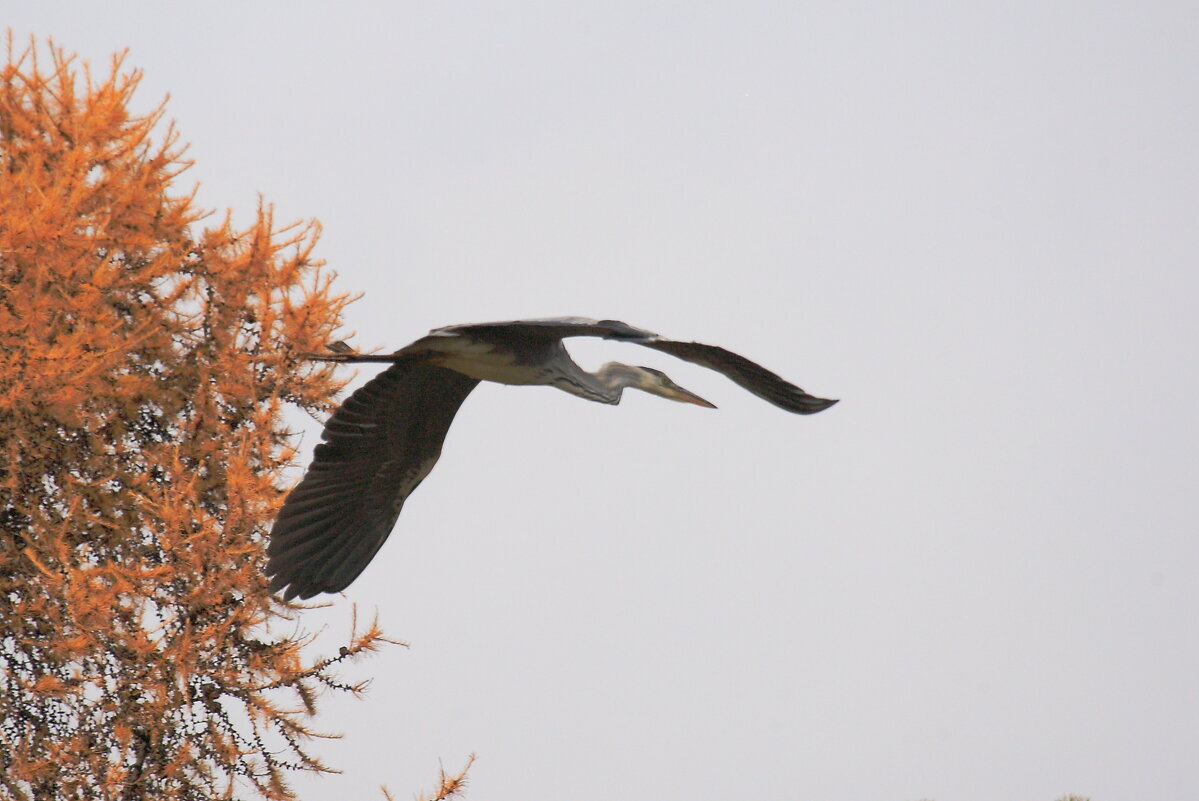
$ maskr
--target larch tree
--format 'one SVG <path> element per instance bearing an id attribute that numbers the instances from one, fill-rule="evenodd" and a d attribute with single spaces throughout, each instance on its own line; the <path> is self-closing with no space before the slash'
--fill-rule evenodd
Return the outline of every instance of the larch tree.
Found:
<path id="1" fill-rule="evenodd" d="M 333 658 L 306 662 L 306 642 L 285 605 L 268 595 L 262 570 L 264 537 L 289 481 L 293 444 L 283 416 L 288 403 L 310 411 L 326 410 L 340 387 L 329 367 L 300 358 L 330 341 L 347 298 L 333 292 L 312 252 L 319 231 L 314 223 L 276 230 L 266 206 L 246 229 L 237 231 L 228 218 L 197 232 L 204 215 L 173 184 L 187 165 L 173 129 L 161 123 L 162 110 L 136 117 L 128 105 L 140 77 L 116 60 L 101 78 L 55 49 L 39 62 L 35 45 L 15 54 L 10 40 L 0 83 L 0 789 L 11 799 L 130 799 L 293 798 L 286 780 L 293 770 L 327 770 L 310 752 L 316 697 L 325 687 L 357 692 L 334 675 L 334 664 L 376 647 L 383 639 L 375 625 L 355 635 Z"/>

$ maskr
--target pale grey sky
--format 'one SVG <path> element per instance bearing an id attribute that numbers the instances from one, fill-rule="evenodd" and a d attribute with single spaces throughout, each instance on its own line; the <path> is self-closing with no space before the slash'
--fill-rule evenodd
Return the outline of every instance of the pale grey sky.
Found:
<path id="1" fill-rule="evenodd" d="M 375 678 L 367 702 L 330 701 L 321 722 L 346 736 L 318 750 L 345 775 L 298 783 L 307 799 L 373 798 L 381 782 L 405 798 L 476 751 L 472 799 L 614 798 L 1007 801 L 1083 793 L 1105 801 L 1199 798 L 1199 538 L 1197 532 L 1199 342 L 1199 8 L 1193 3 L 451 3 L 23 3 L 10 3 L 4 16 L 16 36 L 45 35 L 98 64 L 123 46 L 145 74 L 139 101 L 148 107 L 164 95 L 195 160 L 202 203 L 248 215 L 261 192 L 283 219 L 319 217 L 339 289 L 365 294 L 346 314 L 360 347 L 399 347 L 438 324 L 565 314 L 606 317 L 735 349 L 841 405 L 811 419 L 789 416 L 703 369 L 617 344 L 585 342 L 573 350 L 588 367 L 612 358 L 656 366 L 721 407 L 715 412 L 637 394 L 613 409 L 548 389 L 483 387 L 465 403 L 437 469 L 408 504 L 394 535 L 362 578 L 307 625 L 329 625 L 331 651 L 354 603 L 412 648 L 392 648 L 348 673 Z"/>

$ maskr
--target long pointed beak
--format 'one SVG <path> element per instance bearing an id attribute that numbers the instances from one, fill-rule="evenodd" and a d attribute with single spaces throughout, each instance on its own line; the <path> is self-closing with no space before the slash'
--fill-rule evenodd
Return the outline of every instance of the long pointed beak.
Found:
<path id="1" fill-rule="evenodd" d="M 677 401 L 695 404 L 707 408 L 718 408 L 713 404 L 699 396 L 679 386 L 676 385 L 670 389 L 671 394 L 670 398 Z"/>

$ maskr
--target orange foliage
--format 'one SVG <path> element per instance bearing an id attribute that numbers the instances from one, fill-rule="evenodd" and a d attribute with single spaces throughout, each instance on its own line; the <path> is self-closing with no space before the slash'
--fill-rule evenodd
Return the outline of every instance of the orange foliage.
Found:
<path id="1" fill-rule="evenodd" d="M 452 798 L 461 796 L 465 792 L 467 785 L 466 775 L 475 759 L 475 755 L 471 754 L 462 769 L 457 774 L 449 774 L 445 772 L 444 768 L 440 770 L 439 781 L 435 794 L 431 796 L 423 793 L 418 797 L 418 801 L 446 801 Z M 381 789 L 386 801 L 395 801 L 394 797 L 384 785 Z"/>
<path id="2" fill-rule="evenodd" d="M 15 56 L 10 42 L 0 81 L 0 785 L 6 798 L 200 799 L 233 797 L 244 792 L 271 799 L 292 798 L 284 779 L 288 769 L 326 769 L 304 750 L 314 698 L 323 687 L 357 692 L 331 675 L 333 664 L 374 648 L 383 637 L 373 625 L 330 660 L 305 664 L 302 636 L 272 636 L 268 623 L 288 610 L 267 595 L 261 568 L 265 530 L 280 502 L 292 449 L 282 416 L 288 403 L 313 411 L 327 408 L 340 386 L 328 367 L 298 358 L 331 340 L 347 298 L 333 294 L 312 253 L 319 232 L 315 223 L 275 231 L 269 208 L 260 207 L 251 227 L 236 231 L 228 219 L 195 233 L 203 215 L 171 183 L 188 165 L 171 127 L 155 142 L 163 109 L 140 118 L 127 111 L 139 75 L 122 73 L 120 57 L 102 80 L 57 51 L 42 65 L 33 47 Z"/>

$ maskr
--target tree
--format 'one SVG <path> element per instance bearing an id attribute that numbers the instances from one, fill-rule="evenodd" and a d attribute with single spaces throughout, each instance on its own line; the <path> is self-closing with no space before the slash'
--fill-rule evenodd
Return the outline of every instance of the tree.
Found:
<path id="1" fill-rule="evenodd" d="M 282 414 L 289 403 L 311 412 L 327 409 L 340 386 L 328 366 L 299 358 L 332 339 L 347 297 L 335 294 L 312 253 L 320 230 L 315 223 L 275 230 L 270 208 L 260 205 L 250 227 L 236 231 L 229 219 L 192 234 L 204 216 L 173 183 L 188 166 L 172 126 L 155 145 L 164 109 L 139 117 L 128 110 L 140 74 L 123 72 L 120 55 L 102 80 L 57 49 L 39 64 L 35 45 L 16 55 L 10 42 L 0 82 L 0 786 L 12 799 L 125 799 L 292 798 L 285 779 L 291 769 L 328 770 L 307 751 L 316 696 L 323 686 L 357 693 L 332 673 L 334 664 L 379 646 L 383 636 L 374 624 L 352 638 L 336 657 L 309 664 L 300 652 L 308 640 L 286 616 L 290 609 L 267 594 L 261 570 L 264 534 L 285 490 L 293 447 Z"/>

